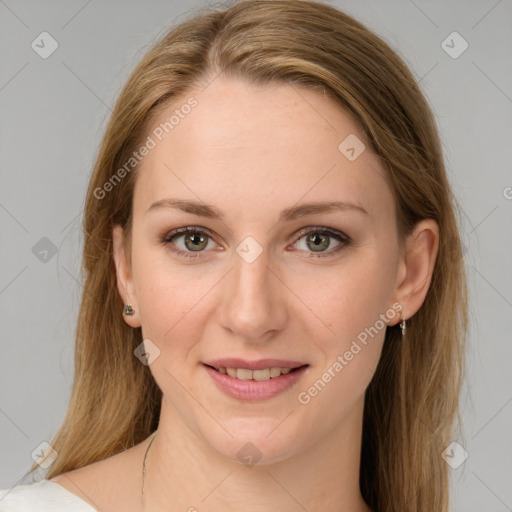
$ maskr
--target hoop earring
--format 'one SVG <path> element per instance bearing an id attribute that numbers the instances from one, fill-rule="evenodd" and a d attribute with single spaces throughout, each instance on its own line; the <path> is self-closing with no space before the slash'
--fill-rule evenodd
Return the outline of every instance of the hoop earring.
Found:
<path id="1" fill-rule="evenodd" d="M 400 323 L 400 327 L 401 329 L 402 339 L 405 335 L 406 331 L 406 320 L 402 318 L 401 322 Z"/>
<path id="2" fill-rule="evenodd" d="M 134 311 L 131 305 L 130 304 L 126 304 L 123 311 L 124 315 L 129 316 L 133 316 L 134 312 Z"/>

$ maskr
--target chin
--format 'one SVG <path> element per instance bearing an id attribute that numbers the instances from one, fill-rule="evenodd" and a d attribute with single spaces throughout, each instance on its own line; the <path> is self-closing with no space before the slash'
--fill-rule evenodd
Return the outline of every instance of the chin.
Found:
<path id="1" fill-rule="evenodd" d="M 232 437 L 224 431 L 219 435 L 212 438 L 212 429 L 208 430 L 205 439 L 216 452 L 223 457 L 248 467 L 273 464 L 287 460 L 298 453 L 304 443 L 304 439 L 297 437 L 298 430 L 289 429 L 291 425 L 280 424 L 286 415 L 278 421 L 274 418 L 241 418 L 233 419 L 223 425 Z M 305 431 L 301 431 L 301 438 L 305 435 Z"/>

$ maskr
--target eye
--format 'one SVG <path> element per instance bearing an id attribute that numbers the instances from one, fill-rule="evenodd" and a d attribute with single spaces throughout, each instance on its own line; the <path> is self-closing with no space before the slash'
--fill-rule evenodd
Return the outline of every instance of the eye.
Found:
<path id="1" fill-rule="evenodd" d="M 187 226 L 172 231 L 160 240 L 162 244 L 178 255 L 190 258 L 196 258 L 204 256 L 205 249 L 211 249 L 219 246 L 214 242 L 212 237 L 205 228 Z M 349 236 L 339 231 L 324 227 L 310 227 L 302 229 L 298 234 L 299 238 L 294 244 L 299 244 L 304 238 L 304 242 L 299 249 L 307 252 L 311 252 L 308 257 L 327 257 L 347 246 L 351 244 L 351 240 Z M 331 249 L 333 238 L 339 242 Z M 171 245 L 178 248 L 176 249 L 172 248 Z"/>
<path id="2" fill-rule="evenodd" d="M 300 249 L 309 252 L 313 253 L 306 257 L 327 257 L 335 253 L 336 253 L 344 247 L 350 245 L 351 241 L 350 237 L 342 232 L 323 227 L 313 227 L 311 228 L 305 228 L 299 232 L 299 238 L 295 244 L 299 244 L 304 238 L 304 242 L 300 248 Z M 332 237 L 339 242 L 335 246 L 328 251 L 326 250 L 332 246 Z"/>
<path id="3" fill-rule="evenodd" d="M 169 247 L 170 250 L 182 256 L 192 258 L 202 257 L 201 251 L 203 253 L 205 248 L 211 248 L 216 246 L 208 232 L 205 231 L 204 228 L 200 228 L 189 226 L 187 227 L 177 229 L 167 234 L 161 241 L 163 245 L 167 246 L 171 244 L 179 248 L 177 250 Z M 183 246 L 180 242 L 175 242 L 182 238 Z M 210 247 L 209 246 L 209 242 L 211 242 Z"/>

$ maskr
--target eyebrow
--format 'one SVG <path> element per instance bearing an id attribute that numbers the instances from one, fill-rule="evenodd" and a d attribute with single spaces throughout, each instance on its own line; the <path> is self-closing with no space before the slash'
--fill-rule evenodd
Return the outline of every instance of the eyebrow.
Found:
<path id="1" fill-rule="evenodd" d="M 361 205 L 355 202 L 347 201 L 322 201 L 305 203 L 287 208 L 281 211 L 278 222 L 294 220 L 301 217 L 312 214 L 318 214 L 336 211 L 354 211 L 369 215 L 366 209 Z M 184 212 L 204 217 L 223 221 L 225 217 L 224 213 L 213 206 L 208 204 L 191 200 L 171 198 L 166 198 L 155 202 L 146 210 L 145 214 L 165 208 L 171 208 L 180 210 Z"/>

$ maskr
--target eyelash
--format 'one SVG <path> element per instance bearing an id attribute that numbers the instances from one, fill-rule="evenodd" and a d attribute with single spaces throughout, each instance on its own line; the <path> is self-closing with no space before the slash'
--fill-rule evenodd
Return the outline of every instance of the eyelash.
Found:
<path id="1" fill-rule="evenodd" d="M 295 243 L 309 233 L 316 233 L 329 236 L 335 239 L 341 243 L 333 249 L 321 254 L 316 254 L 312 253 L 306 257 L 321 258 L 329 257 L 343 248 L 351 245 L 352 241 L 349 236 L 342 232 L 328 228 L 319 226 L 305 228 L 298 232 L 297 237 L 298 237 Z M 161 239 L 161 244 L 167 247 L 170 244 L 172 239 L 180 235 L 186 234 L 190 232 L 204 234 L 213 240 L 213 238 L 207 229 L 191 226 L 179 228 L 167 233 L 167 235 Z M 185 251 L 174 249 L 168 247 L 171 251 L 180 256 L 191 258 L 202 258 L 205 251 L 199 251 L 195 254 L 191 251 Z"/>

